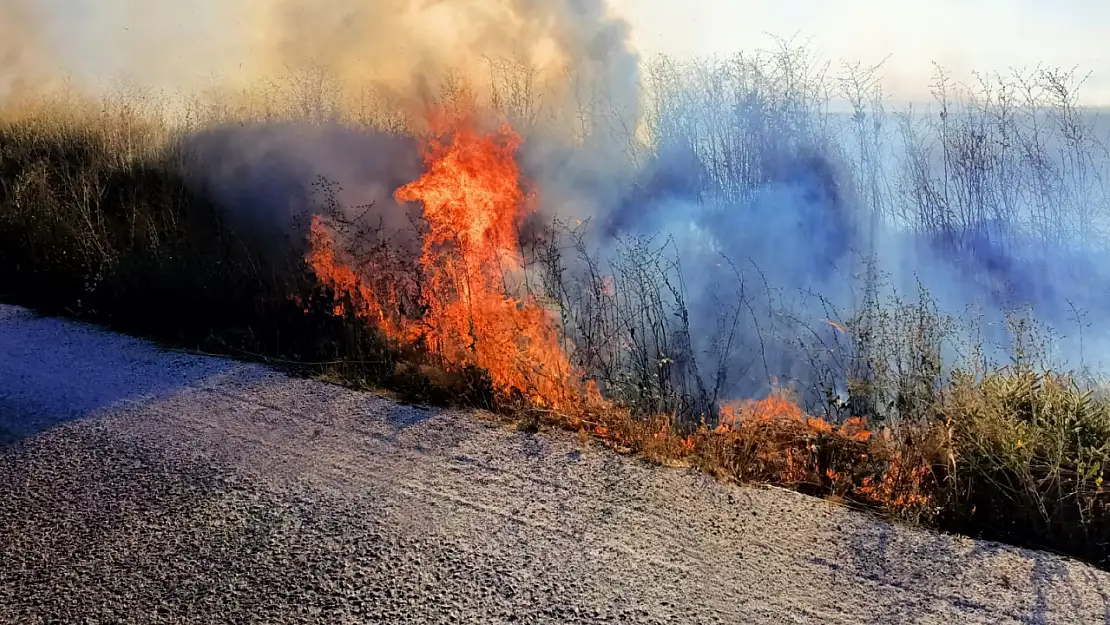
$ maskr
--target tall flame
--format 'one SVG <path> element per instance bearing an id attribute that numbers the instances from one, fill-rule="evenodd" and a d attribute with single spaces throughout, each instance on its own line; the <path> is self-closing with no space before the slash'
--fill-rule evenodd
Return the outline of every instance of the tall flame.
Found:
<path id="1" fill-rule="evenodd" d="M 496 389 L 505 393 L 519 392 L 532 403 L 572 414 L 601 399 L 593 385 L 583 383 L 568 358 L 552 315 L 529 296 L 514 295 L 509 280 L 524 268 L 519 250 L 518 227 L 522 218 L 535 209 L 535 195 L 524 192 L 515 155 L 523 140 L 507 125 L 492 133 L 480 133 L 469 119 L 440 117 L 434 124 L 434 135 L 425 152 L 426 172 L 417 180 L 398 189 L 395 195 L 399 202 L 421 202 L 427 227 L 421 253 L 420 317 L 414 318 L 399 314 L 393 294 L 382 300 L 354 271 L 337 260 L 333 242 L 319 217 L 313 223 L 308 260 L 320 280 L 358 304 L 360 314 L 378 325 L 386 336 L 399 343 L 422 341 L 428 351 L 442 358 L 448 366 L 474 365 L 486 371 Z"/>

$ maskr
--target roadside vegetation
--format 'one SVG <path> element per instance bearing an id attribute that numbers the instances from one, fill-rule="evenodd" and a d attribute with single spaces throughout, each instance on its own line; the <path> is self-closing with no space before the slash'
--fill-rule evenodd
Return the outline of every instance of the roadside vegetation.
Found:
<path id="1" fill-rule="evenodd" d="M 997 269 L 973 276 L 987 293 L 1007 292 L 1002 321 L 950 310 L 947 293 L 896 288 L 873 248 L 847 252 L 858 260 L 847 300 L 808 290 L 791 300 L 769 267 L 738 268 L 743 259 L 725 258 L 711 333 L 699 330 L 680 251 L 672 241 L 631 236 L 600 250 L 586 223 L 545 222 L 537 232 L 514 231 L 526 282 L 515 287 L 512 333 L 492 313 L 454 307 L 459 292 L 508 294 L 457 269 L 458 258 L 486 258 L 459 242 L 413 258 L 394 254 L 379 226 L 358 220 L 323 180 L 309 213 L 276 252 L 194 181 L 203 168 L 186 139 L 198 130 L 227 124 L 290 121 L 396 133 L 410 132 L 384 101 L 348 106 L 302 77 L 253 100 L 176 106 L 172 116 L 158 96 L 135 90 L 96 100 L 77 94 L 45 96 L 0 110 L 0 296 L 4 301 L 90 321 L 187 349 L 257 360 L 361 388 L 387 389 L 406 401 L 483 408 L 529 427 L 564 427 L 626 453 L 699 468 L 726 481 L 783 485 L 911 523 L 1065 553 L 1110 568 L 1110 396 L 1096 366 L 1057 356 L 1059 341 L 1036 314 L 1041 299 L 1061 308 L 1063 296 L 1019 294 L 1033 274 Z M 834 78 L 801 51 L 785 48 L 766 55 L 689 65 L 660 58 L 646 72 L 646 142 L 627 154 L 632 168 L 670 156 L 669 146 L 688 146 L 696 164 L 698 202 L 742 208 L 771 182 L 784 161 L 795 162 L 816 150 L 843 169 L 837 203 L 870 233 L 898 229 L 968 262 L 982 262 L 980 240 L 996 224 L 1009 224 L 1052 258 L 1096 253 L 1107 245 L 1102 226 L 1110 204 L 1102 186 L 1110 161 L 1075 96 L 1073 75 L 1045 71 L 988 80 L 974 89 L 954 85 L 938 70 L 935 111 L 889 114 L 874 79 L 877 70 L 850 66 Z M 527 137 L 537 97 L 520 67 L 501 78 L 491 109 Z M 1100 327 L 1076 304 L 1070 321 L 1069 353 L 1098 350 Z M 730 397 L 737 380 L 762 379 L 759 393 Z M 491 339 L 533 330 L 526 349 L 511 339 L 489 352 Z M 1008 259 L 1044 259 L 1015 245 L 998 254 Z M 829 112 L 832 99 L 849 102 L 848 112 Z M 826 327 L 814 332 L 812 311 L 821 310 Z M 621 127 L 595 119 L 594 133 Z M 443 102 L 451 102 L 456 83 L 447 82 Z"/>

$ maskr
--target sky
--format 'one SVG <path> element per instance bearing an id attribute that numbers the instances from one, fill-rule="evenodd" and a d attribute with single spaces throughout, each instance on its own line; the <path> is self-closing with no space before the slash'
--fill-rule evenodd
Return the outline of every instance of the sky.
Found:
<path id="1" fill-rule="evenodd" d="M 990 72 L 1043 65 L 1069 69 L 1078 66 L 1078 74 L 1091 74 L 1081 93 L 1086 95 L 1085 104 L 1110 106 L 1110 0 L 611 0 L 614 8 L 632 21 L 637 48 L 646 53 L 666 53 L 680 56 L 726 54 L 773 45 L 772 35 L 809 43 L 816 52 L 836 66 L 841 60 L 871 65 L 886 59 L 883 69 L 887 91 L 897 99 L 926 100 L 935 60 L 963 80 L 971 80 L 970 71 Z"/>
<path id="2" fill-rule="evenodd" d="M 956 78 L 970 82 L 972 70 L 991 72 L 1045 65 L 1068 69 L 1078 66 L 1080 74 L 1091 74 L 1082 90 L 1085 105 L 1110 106 L 1110 0 L 763 0 L 608 0 L 615 11 L 632 22 L 635 46 L 646 55 L 664 53 L 682 57 L 729 54 L 773 46 L 772 35 L 804 43 L 836 68 L 842 60 L 870 65 L 886 60 L 882 70 L 887 95 L 900 101 L 927 101 L 934 61 L 943 64 Z M 198 0 L 179 4 L 170 0 L 24 0 L 38 4 L 53 16 L 55 39 L 81 70 L 105 74 L 161 47 L 174 49 L 148 68 L 152 74 L 201 77 L 239 51 L 227 48 L 232 44 L 210 34 L 240 21 L 241 7 L 265 0 Z"/>

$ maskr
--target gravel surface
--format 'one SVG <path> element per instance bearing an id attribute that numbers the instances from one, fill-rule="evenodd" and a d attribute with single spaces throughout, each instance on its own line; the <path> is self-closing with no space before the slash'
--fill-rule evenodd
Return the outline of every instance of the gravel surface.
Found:
<path id="1" fill-rule="evenodd" d="M 781 491 L 728 487 L 686 470 L 658 468 L 579 443 L 574 435 L 516 432 L 479 415 L 411 407 L 314 381 L 291 379 L 256 366 L 167 353 L 138 341 L 64 321 L 38 318 L 18 309 L 0 307 L 0 424 L 11 442 L 0 453 L 0 623 L 598 623 L 1110 623 L 1110 575 L 1063 558 L 887 524 L 816 500 Z"/>

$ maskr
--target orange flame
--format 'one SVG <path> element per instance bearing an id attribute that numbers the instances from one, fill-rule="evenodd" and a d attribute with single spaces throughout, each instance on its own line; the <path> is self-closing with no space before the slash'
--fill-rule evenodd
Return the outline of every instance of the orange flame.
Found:
<path id="1" fill-rule="evenodd" d="M 332 238 L 319 219 L 313 221 L 308 262 L 322 282 L 355 302 L 360 315 L 377 324 L 386 336 L 399 343 L 421 340 L 429 352 L 442 358 L 446 365 L 456 367 L 474 365 L 486 371 L 496 389 L 507 393 L 518 392 L 537 405 L 571 414 L 601 400 L 594 385 L 584 383 L 571 365 L 551 314 L 530 297 L 511 296 L 510 278 L 524 267 L 518 248 L 518 227 L 523 217 L 536 208 L 535 196 L 524 192 L 515 156 L 522 139 L 507 125 L 492 133 L 478 133 L 471 120 L 441 117 L 432 120 L 435 133 L 425 152 L 426 174 L 397 190 L 395 196 L 399 202 L 421 202 L 427 226 L 420 261 L 423 282 L 420 286 L 421 315 L 416 320 L 397 313 L 397 293 L 388 291 L 384 302 L 353 270 L 337 261 Z"/>
<path id="2" fill-rule="evenodd" d="M 727 402 L 723 404 L 720 411 L 719 430 L 723 432 L 745 425 L 782 425 L 803 424 L 813 434 L 835 435 L 857 441 L 868 441 L 872 436 L 872 432 L 867 429 L 867 420 L 861 417 L 853 417 L 844 421 L 838 428 L 824 419 L 807 415 L 801 408 L 781 391 L 775 391 L 762 400 L 745 400 L 737 402 Z"/>
<path id="3" fill-rule="evenodd" d="M 338 295 L 350 298 L 359 316 L 374 324 L 388 337 L 396 340 L 413 334 L 397 310 L 398 295 L 396 282 L 386 286 L 388 292 L 385 298 L 390 305 L 382 306 L 381 299 L 357 273 L 338 259 L 333 237 L 320 216 L 313 216 L 309 234 L 309 251 L 306 260 L 322 284 L 330 288 Z M 342 305 L 335 305 L 334 314 L 343 315 Z"/>
<path id="4" fill-rule="evenodd" d="M 746 400 L 739 402 L 729 402 L 722 405 L 721 410 L 720 423 L 734 428 L 742 422 L 751 423 L 761 423 L 774 422 L 780 420 L 803 420 L 805 416 L 800 408 L 792 401 L 782 393 L 776 392 L 761 400 Z"/>

